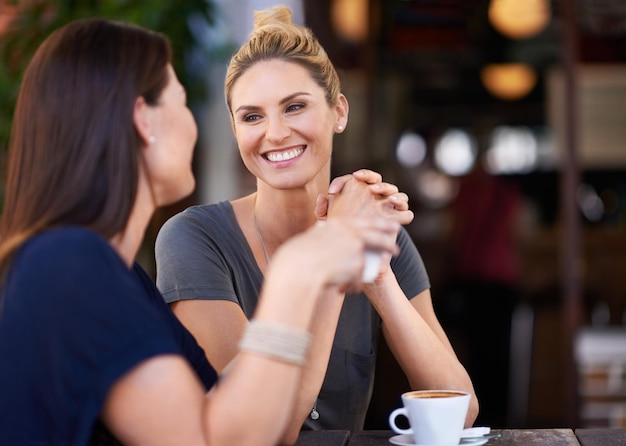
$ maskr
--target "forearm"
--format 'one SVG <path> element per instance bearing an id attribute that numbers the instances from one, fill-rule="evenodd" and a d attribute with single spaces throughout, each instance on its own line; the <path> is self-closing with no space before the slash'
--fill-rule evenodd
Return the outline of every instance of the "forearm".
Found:
<path id="1" fill-rule="evenodd" d="M 268 357 L 242 352 L 236 358 L 226 374 L 221 377 L 219 382 L 207 397 L 205 416 L 205 433 L 209 444 L 224 445 L 252 444 L 259 445 L 275 445 L 279 443 L 291 417 L 294 405 L 294 397 L 301 379 L 302 367 Z"/>
<path id="2" fill-rule="evenodd" d="M 307 360 L 302 372 L 302 377 L 293 415 L 284 439 L 284 444 L 292 444 L 296 441 L 304 421 L 310 414 L 315 403 L 324 380 L 340 313 L 345 295 L 335 290 L 328 290 L 319 302 L 310 328 L 312 335 L 312 342 L 308 353 Z"/>
<path id="3" fill-rule="evenodd" d="M 405 373 L 412 388 L 417 389 L 424 389 L 433 388 L 472 391 L 472 386 L 469 377 L 453 352 L 439 339 L 411 305 L 407 302 L 403 309 L 404 313 L 389 317 L 383 321 L 383 333 L 395 356 Z"/>
<path id="4" fill-rule="evenodd" d="M 304 365 L 281 358 L 279 349 L 277 355 L 264 353 L 255 349 L 254 342 L 260 342 L 259 347 L 266 349 L 266 339 L 254 341 L 251 350 L 242 343 L 242 349 L 223 375 L 218 385 L 209 397 L 210 405 L 221 408 L 217 410 L 208 410 L 209 422 L 207 433 L 213 436 L 214 444 L 259 444 L 266 442 L 273 445 L 279 442 L 288 426 L 294 410 L 295 397 L 301 384 Z M 320 280 L 300 278 L 292 283 L 286 279 L 275 281 L 270 277 L 264 284 L 258 307 L 246 332 L 248 335 L 254 324 L 263 324 L 263 327 L 281 327 L 285 337 L 293 338 L 288 331 L 293 331 L 294 335 L 310 332 L 316 300 L 313 296 L 321 292 Z M 304 360 L 310 354 L 307 350 Z"/>
<path id="5" fill-rule="evenodd" d="M 428 300 L 423 316 L 406 297 L 394 277 L 385 279 L 384 285 L 377 286 L 372 301 L 382 320 L 383 331 L 385 338 L 413 389 L 454 389 L 466 391 L 472 395 L 472 401 L 466 425 L 471 425 L 476 417 L 478 410 L 478 405 L 471 380 L 465 369 L 458 359 L 446 335 L 436 319 L 431 305 L 429 292 L 414 298 Z"/>

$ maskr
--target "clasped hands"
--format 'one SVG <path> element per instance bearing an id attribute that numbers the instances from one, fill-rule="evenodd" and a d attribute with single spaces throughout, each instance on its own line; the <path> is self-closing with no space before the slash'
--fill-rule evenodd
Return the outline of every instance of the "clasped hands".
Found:
<path id="1" fill-rule="evenodd" d="M 382 217 L 389 218 L 402 225 L 408 224 L 415 218 L 413 213 L 409 208 L 407 193 L 400 192 L 397 186 L 382 181 L 382 177 L 379 173 L 366 169 L 361 169 L 351 174 L 347 174 L 334 179 L 329 186 L 328 195 L 320 194 L 317 198 L 316 206 L 314 212 L 317 219 L 323 221 L 330 217 L 340 217 L 344 218 L 355 217 Z M 382 262 L 382 266 L 379 276 L 385 273 L 389 268 L 390 255 L 386 254 Z"/>

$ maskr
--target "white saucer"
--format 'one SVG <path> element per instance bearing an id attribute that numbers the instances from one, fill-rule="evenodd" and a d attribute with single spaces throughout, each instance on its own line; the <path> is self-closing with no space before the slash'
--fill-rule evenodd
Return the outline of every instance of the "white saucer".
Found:
<path id="1" fill-rule="evenodd" d="M 414 438 L 412 434 L 406 434 L 402 435 L 397 435 L 390 438 L 389 441 L 391 444 L 403 446 L 428 446 L 430 445 L 418 444 L 414 443 Z M 459 445 L 476 446 L 484 445 L 488 442 L 489 438 L 479 437 L 473 437 L 469 438 L 462 438 Z M 456 446 L 455 444 L 450 446 Z"/>

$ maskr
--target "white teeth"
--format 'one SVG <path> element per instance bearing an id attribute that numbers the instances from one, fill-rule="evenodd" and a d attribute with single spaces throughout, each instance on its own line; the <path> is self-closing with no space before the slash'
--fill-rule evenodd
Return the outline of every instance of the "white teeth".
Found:
<path id="1" fill-rule="evenodd" d="M 268 160 L 275 162 L 284 161 L 292 159 L 297 157 L 304 152 L 304 148 L 295 149 L 284 152 L 276 152 L 268 153 L 267 156 Z"/>

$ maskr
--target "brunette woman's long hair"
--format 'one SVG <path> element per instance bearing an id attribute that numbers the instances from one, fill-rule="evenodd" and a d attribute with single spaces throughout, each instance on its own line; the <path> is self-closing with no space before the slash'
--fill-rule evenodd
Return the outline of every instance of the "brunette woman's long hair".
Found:
<path id="1" fill-rule="evenodd" d="M 86 227 L 108 238 L 122 230 L 127 223 L 137 190 L 139 154 L 144 143 L 134 127 L 133 112 L 137 98 L 143 97 L 149 105 L 155 105 L 168 80 L 167 65 L 171 58 L 170 43 L 164 36 L 132 25 L 94 18 L 72 22 L 51 34 L 35 53 L 24 75 L 12 124 L 5 203 L 0 220 L 0 272 L 4 275 L 13 255 L 28 238 L 47 228 L 74 225 Z"/>

